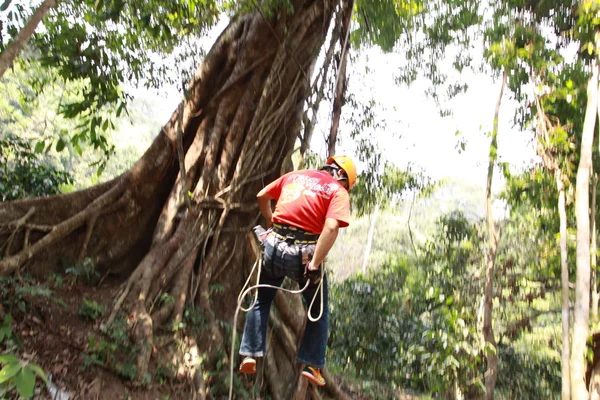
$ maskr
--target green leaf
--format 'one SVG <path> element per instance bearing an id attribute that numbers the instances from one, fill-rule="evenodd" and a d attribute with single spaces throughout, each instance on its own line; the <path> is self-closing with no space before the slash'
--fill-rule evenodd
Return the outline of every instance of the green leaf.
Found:
<path id="1" fill-rule="evenodd" d="M 35 382 L 35 376 L 33 372 L 28 368 L 22 368 L 20 372 L 15 376 L 15 383 L 19 394 L 26 399 L 29 399 L 32 395 L 34 390 Z"/>
<path id="2" fill-rule="evenodd" d="M 14 363 L 18 363 L 19 361 L 19 359 L 15 356 L 12 354 L 2 354 L 4 355 L 0 355 L 0 362 L 1 364 Z"/>
<path id="3" fill-rule="evenodd" d="M 121 102 L 118 107 L 117 109 L 116 116 L 118 118 L 119 118 L 124 108 L 125 104 L 122 102 Z"/>
<path id="4" fill-rule="evenodd" d="M 21 366 L 18 360 L 16 361 L 18 362 L 12 362 L 8 364 L 1 370 L 0 371 L 0 384 L 5 382 L 9 380 L 14 377 L 21 368 Z"/>
<path id="5" fill-rule="evenodd" d="M 65 142 L 61 139 L 63 138 L 59 138 L 59 139 L 56 144 L 56 150 L 57 152 L 61 152 L 65 147 Z"/>
<path id="6" fill-rule="evenodd" d="M 12 334 L 12 329 L 8 326 L 4 326 L 0 327 L 0 344 L 5 338 L 9 338 Z"/>
<path id="7" fill-rule="evenodd" d="M 46 375 L 42 368 L 36 364 L 30 363 L 27 367 L 34 372 L 47 384 L 48 382 L 47 376 Z"/>
<path id="8" fill-rule="evenodd" d="M 98 168 L 96 175 L 99 177 L 100 176 L 101 176 L 105 168 L 106 164 L 104 163 L 102 163 Z"/>
<path id="9" fill-rule="evenodd" d="M 45 147 L 45 142 L 43 141 L 38 141 L 35 146 L 35 152 L 37 153 L 42 153 Z"/>

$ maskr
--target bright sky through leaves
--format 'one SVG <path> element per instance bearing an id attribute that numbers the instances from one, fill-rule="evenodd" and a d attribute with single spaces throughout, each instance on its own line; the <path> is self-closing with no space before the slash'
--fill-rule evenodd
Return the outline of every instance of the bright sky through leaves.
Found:
<path id="1" fill-rule="evenodd" d="M 459 95 L 447 104 L 453 111 L 453 115 L 442 118 L 434 101 L 425 95 L 429 83 L 420 78 L 409 88 L 395 83 L 394 77 L 397 72 L 397 66 L 402 60 L 402 54 L 382 54 L 378 49 L 371 49 L 362 54 L 357 65 L 351 65 L 350 72 L 349 90 L 359 97 L 372 96 L 384 107 L 377 107 L 376 115 L 386 120 L 387 128 L 373 131 L 386 158 L 401 167 L 411 164 L 424 169 L 425 173 L 436 179 L 454 177 L 483 185 L 485 181 L 489 143 L 486 133 L 491 130 L 495 104 L 501 84 L 482 74 L 464 73 L 469 88 L 466 94 Z M 523 132 L 513 125 L 512 121 L 517 103 L 505 96 L 500 114 L 499 162 L 509 162 L 519 169 L 536 157 L 531 141 L 533 136 L 529 131 Z M 314 149 L 324 153 L 323 133 L 328 131 L 327 121 L 322 116 L 315 137 Z M 363 69 L 367 56 L 371 71 L 363 77 L 358 77 L 355 71 Z M 353 145 L 346 139 L 339 147 L 340 151 L 351 151 Z M 466 142 L 465 150 L 459 153 L 461 140 Z M 321 110 L 324 117 L 330 110 Z M 342 126 L 342 130 L 348 130 L 349 126 Z M 342 112 L 349 113 L 351 109 L 347 108 Z"/>
<path id="2" fill-rule="evenodd" d="M 442 106 L 451 108 L 453 115 L 446 117 L 440 117 L 438 105 L 425 94 L 429 84 L 421 77 L 410 87 L 394 82 L 399 66 L 403 61 L 403 53 L 383 53 L 378 47 L 361 51 L 357 60 L 351 63 L 349 69 L 349 92 L 367 102 L 372 96 L 378 103 L 374 114 L 385 121 L 386 127 L 373 130 L 372 135 L 377 139 L 386 159 L 395 163 L 400 167 L 405 167 L 409 164 L 423 169 L 425 173 L 435 179 L 450 177 L 484 185 L 488 160 L 489 140 L 486 133 L 491 131 L 495 104 L 501 83 L 482 73 L 465 72 L 461 78 L 470 85 L 466 94 L 462 94 Z M 499 138 L 499 162 L 507 162 L 519 169 L 528 164 L 537 156 L 531 142 L 533 135 L 529 130 L 524 132 L 513 126 L 513 117 L 517 103 L 505 95 L 500 113 Z M 177 88 L 165 88 L 165 96 L 160 97 L 141 89 L 136 95 L 154 97 L 160 111 L 159 119 L 166 122 L 176 108 L 181 95 Z M 324 156 L 326 152 L 324 137 L 329 133 L 331 106 L 324 102 L 321 107 L 312 145 L 313 150 Z M 354 145 L 347 136 L 352 127 L 343 121 L 340 130 L 343 142 L 338 145 L 339 152 L 352 153 Z M 202 45 L 207 49 L 228 22 L 224 18 L 202 41 Z M 343 110 L 343 119 L 347 119 L 352 111 L 348 103 Z M 461 142 L 465 142 L 465 150 L 459 152 Z M 502 180 L 501 174 L 497 173 L 497 179 Z M 367 64 L 371 70 L 365 72 Z M 359 170 L 365 168 L 359 164 Z"/>

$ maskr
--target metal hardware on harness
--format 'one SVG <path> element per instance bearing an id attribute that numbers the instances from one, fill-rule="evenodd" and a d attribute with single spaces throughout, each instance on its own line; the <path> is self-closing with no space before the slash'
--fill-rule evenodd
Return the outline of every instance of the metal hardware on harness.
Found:
<path id="1" fill-rule="evenodd" d="M 293 294 L 302 294 L 312 282 L 307 270 L 307 280 L 303 288 L 298 290 L 292 290 L 266 284 L 260 284 L 260 275 L 262 267 L 262 252 L 254 264 L 250 274 L 239 295 L 233 323 L 230 362 L 229 400 L 232 400 L 233 388 L 233 381 L 235 342 L 237 330 L 236 328 L 238 315 L 240 310 L 247 312 L 253 309 L 258 299 L 258 288 L 270 288 Z M 322 317 L 324 309 L 323 298 L 323 282 L 325 263 L 323 262 L 320 269 L 320 278 L 318 281 L 318 286 L 314 296 L 307 310 L 308 318 L 311 322 L 316 322 Z M 270 230 L 265 231 L 261 226 L 255 226 L 254 231 L 262 247 L 265 245 L 263 243 L 269 233 L 273 234 L 276 233 Z M 320 312 L 316 319 L 311 316 L 312 307 L 319 291 L 320 293 Z M 250 307 L 246 309 L 242 307 L 243 299 L 253 290 L 257 290 L 254 299 Z M 246 288 L 257 265 L 258 265 L 257 281 L 255 285 Z"/>
<path id="2" fill-rule="evenodd" d="M 266 230 L 260 225 L 258 225 L 253 228 L 254 233 L 260 244 L 261 248 L 264 247 L 264 241 L 269 233 L 273 230 L 271 229 Z"/>

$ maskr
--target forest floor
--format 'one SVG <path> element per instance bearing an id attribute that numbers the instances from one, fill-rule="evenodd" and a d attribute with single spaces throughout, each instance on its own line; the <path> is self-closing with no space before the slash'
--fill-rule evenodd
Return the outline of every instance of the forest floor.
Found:
<path id="1" fill-rule="evenodd" d="M 116 291 L 115 285 L 104 285 L 99 288 L 76 284 L 72 286 L 67 284 L 56 287 L 51 291 L 32 282 L 2 287 L 9 296 L 3 296 L 3 311 L 13 316 L 12 331 L 20 343 L 18 352 L 20 357 L 40 365 L 52 383 L 44 387 L 37 385 L 35 399 L 52 399 L 52 395 L 59 399 L 152 399 L 163 400 L 177 398 L 173 395 L 185 389 L 172 384 L 149 384 L 142 388 L 134 385 L 130 379 L 135 376 L 134 360 L 128 353 L 128 333 L 124 328 L 122 332 L 114 330 L 106 334 L 102 333 L 98 320 L 110 311 Z"/>
<path id="2" fill-rule="evenodd" d="M 76 400 L 81 399 L 110 399 L 153 400 L 192 399 L 192 384 L 188 379 L 174 378 L 175 373 L 155 367 L 151 372 L 151 378 L 143 387 L 132 383 L 135 376 L 135 350 L 130 342 L 127 321 L 117 318 L 111 328 L 102 331 L 100 323 L 110 312 L 118 289 L 118 282 L 105 281 L 100 286 L 91 286 L 54 276 L 48 282 L 41 284 L 30 279 L 14 278 L 0 278 L 0 323 L 6 315 L 11 314 L 11 339 L 0 340 L 0 354 L 9 349 L 20 358 L 39 365 L 46 373 L 51 383 L 47 385 L 36 385 L 34 399 Z M 374 398 L 351 386 L 346 388 L 353 399 L 365 400 Z M 420 396 L 402 393 L 397 393 L 393 398 L 403 400 L 422 399 Z"/>

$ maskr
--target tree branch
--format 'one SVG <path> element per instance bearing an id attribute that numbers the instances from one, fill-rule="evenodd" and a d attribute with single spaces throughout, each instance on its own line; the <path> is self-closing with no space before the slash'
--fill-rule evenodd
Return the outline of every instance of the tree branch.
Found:
<path id="1" fill-rule="evenodd" d="M 179 105 L 178 109 L 178 119 L 176 139 L 177 150 L 179 165 L 180 173 L 181 195 L 189 212 L 192 208 L 190 197 L 187 192 L 186 176 L 185 161 L 185 154 L 183 146 L 183 128 L 182 130 L 183 122 L 184 100 L 182 100 Z"/>
<path id="2" fill-rule="evenodd" d="M 58 0 L 44 0 L 44 1 L 33 14 L 27 23 L 17 34 L 11 42 L 0 55 L 0 79 L 13 62 L 24 47 L 26 43 L 33 34 L 38 25 L 50 9 L 56 6 Z"/>

